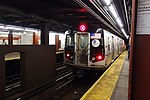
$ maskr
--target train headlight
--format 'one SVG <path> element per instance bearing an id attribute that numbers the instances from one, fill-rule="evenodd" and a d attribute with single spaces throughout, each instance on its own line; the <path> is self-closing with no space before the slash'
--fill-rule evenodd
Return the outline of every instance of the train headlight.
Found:
<path id="1" fill-rule="evenodd" d="M 74 56 L 72 52 L 65 52 L 65 58 L 67 58 L 69 60 L 73 60 L 74 58 Z"/>
<path id="2" fill-rule="evenodd" d="M 100 61 L 101 59 L 102 61 L 103 57 L 102 55 L 98 55 L 97 57 L 96 55 L 96 60 Z"/>
<path id="3" fill-rule="evenodd" d="M 70 57 L 70 54 L 68 53 L 67 52 L 66 57 Z"/>
<path id="4" fill-rule="evenodd" d="M 73 59 L 73 56 L 69 57 L 72 59 Z"/>

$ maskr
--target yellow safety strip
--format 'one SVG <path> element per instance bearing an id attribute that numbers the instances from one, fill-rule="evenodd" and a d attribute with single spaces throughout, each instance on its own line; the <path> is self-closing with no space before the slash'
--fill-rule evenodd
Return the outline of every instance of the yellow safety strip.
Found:
<path id="1" fill-rule="evenodd" d="M 80 100 L 110 100 L 114 89 L 120 74 L 121 69 L 124 63 L 125 58 L 127 54 L 127 51 L 126 51 L 122 53 L 111 65 L 103 74 L 94 84 L 82 97 Z"/>

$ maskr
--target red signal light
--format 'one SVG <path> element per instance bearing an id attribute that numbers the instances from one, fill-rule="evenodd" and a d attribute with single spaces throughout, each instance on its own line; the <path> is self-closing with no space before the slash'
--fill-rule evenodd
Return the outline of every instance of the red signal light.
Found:
<path id="1" fill-rule="evenodd" d="M 81 24 L 79 27 L 79 30 L 83 32 L 84 30 L 85 32 L 87 28 L 85 24 Z"/>

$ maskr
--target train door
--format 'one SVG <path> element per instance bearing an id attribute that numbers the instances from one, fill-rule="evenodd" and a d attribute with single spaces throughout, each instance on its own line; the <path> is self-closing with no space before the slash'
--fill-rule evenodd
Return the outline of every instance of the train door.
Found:
<path id="1" fill-rule="evenodd" d="M 104 41 L 105 40 L 106 41 L 105 46 L 106 51 L 105 49 L 106 53 L 106 63 L 104 64 L 109 65 L 110 61 L 111 63 L 112 58 L 111 53 L 110 44 L 110 42 L 111 44 L 110 39 L 109 36 L 105 37 Z"/>
<path id="2" fill-rule="evenodd" d="M 119 51 L 120 47 L 119 49 L 120 44 L 120 41 L 118 37 L 117 40 L 117 52 L 118 56 L 119 54 L 120 49 Z"/>
<path id="3" fill-rule="evenodd" d="M 123 50 L 123 46 L 122 48 L 123 44 L 123 41 L 121 40 L 119 40 L 119 52 L 120 54 Z"/>
<path id="4" fill-rule="evenodd" d="M 115 49 L 114 44 L 114 37 L 112 35 L 112 45 L 111 43 L 112 47 L 111 45 L 112 49 L 112 60 L 114 60 L 114 54 L 115 50 L 113 49 Z"/>
<path id="5" fill-rule="evenodd" d="M 118 46 L 117 41 L 117 37 L 115 35 L 114 40 L 114 57 L 115 59 L 118 55 Z"/>
<path id="6" fill-rule="evenodd" d="M 85 33 L 81 32 L 82 33 L 76 33 L 75 36 L 75 64 L 84 65 L 88 65 L 88 61 L 89 55 L 88 56 L 89 48 L 89 44 L 90 34 L 89 33 Z"/>

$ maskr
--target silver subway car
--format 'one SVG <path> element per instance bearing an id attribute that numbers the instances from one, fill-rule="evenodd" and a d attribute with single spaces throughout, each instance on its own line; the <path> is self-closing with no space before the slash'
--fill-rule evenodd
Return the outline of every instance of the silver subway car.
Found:
<path id="1" fill-rule="evenodd" d="M 65 64 L 72 66 L 73 68 L 80 69 L 105 69 L 109 66 L 111 62 L 115 60 L 115 58 L 119 56 L 119 54 L 123 51 L 124 43 L 123 39 L 120 38 L 105 30 L 102 30 L 97 33 L 79 32 L 76 33 L 72 35 L 68 34 L 66 37 L 65 48 L 64 60 Z"/>

